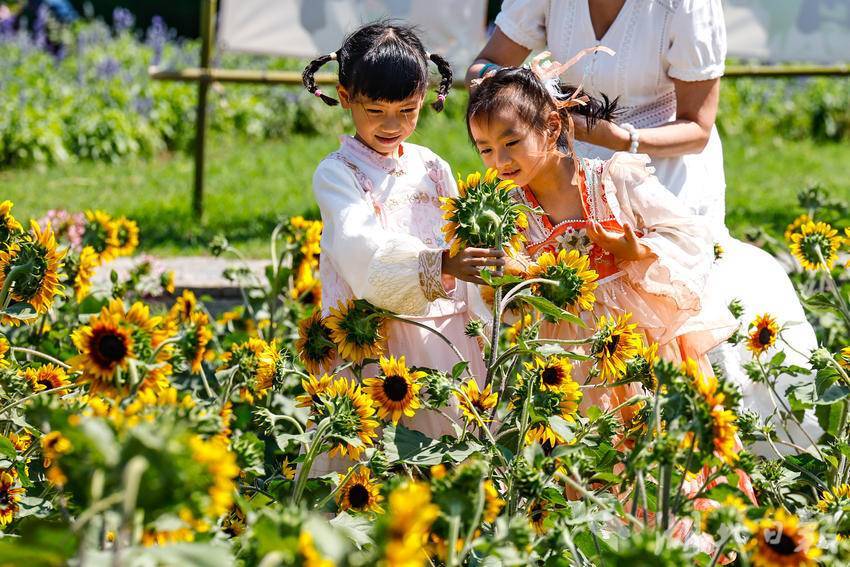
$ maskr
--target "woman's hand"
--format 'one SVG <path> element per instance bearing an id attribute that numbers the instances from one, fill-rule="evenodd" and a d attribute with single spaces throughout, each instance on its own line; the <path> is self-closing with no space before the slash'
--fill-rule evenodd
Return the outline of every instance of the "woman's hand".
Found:
<path id="1" fill-rule="evenodd" d="M 629 261 L 642 260 L 653 255 L 649 248 L 640 242 L 630 225 L 624 224 L 624 234 L 607 230 L 595 221 L 591 221 L 587 227 L 587 235 L 595 244 L 600 246 L 612 254 L 619 261 Z"/>
<path id="2" fill-rule="evenodd" d="M 495 268 L 494 273 L 500 275 L 506 263 L 504 251 L 499 249 L 471 248 L 461 249 L 454 257 L 450 256 L 448 250 L 444 250 L 442 256 L 442 273 L 449 275 L 464 281 L 481 285 L 486 284 L 480 276 L 481 270 L 485 268 Z"/>
<path id="3" fill-rule="evenodd" d="M 628 131 L 613 122 L 606 120 L 598 120 L 594 123 L 594 127 L 588 131 L 587 123 L 587 119 L 584 115 L 571 114 L 574 124 L 575 139 L 584 142 L 618 151 L 627 151 L 630 146 L 630 136 Z"/>

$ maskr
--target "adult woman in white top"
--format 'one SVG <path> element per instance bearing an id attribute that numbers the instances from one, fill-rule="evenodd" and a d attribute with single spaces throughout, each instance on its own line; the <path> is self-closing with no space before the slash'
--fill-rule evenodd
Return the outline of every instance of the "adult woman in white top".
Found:
<path id="1" fill-rule="evenodd" d="M 816 347 L 816 340 L 791 283 L 778 261 L 762 250 L 731 238 L 725 225 L 725 182 L 722 147 L 715 124 L 726 51 L 725 24 L 720 0 L 505 0 L 496 21 L 494 34 L 468 70 L 467 81 L 478 78 L 503 65 L 520 65 L 532 51 L 549 50 L 554 60 L 565 61 L 583 49 L 601 45 L 616 51 L 612 56 L 598 50 L 568 69 L 562 77 L 564 83 L 582 86 L 590 95 L 618 98 L 618 122 L 601 121 L 589 132 L 576 117 L 576 152 L 584 156 L 608 159 L 616 151 L 637 151 L 650 155 L 658 179 L 696 214 L 705 217 L 718 244 L 726 251 L 711 276 L 717 293 L 728 300 L 739 297 L 745 306 L 744 322 L 752 321 L 757 313 L 771 313 L 785 329 L 781 338 L 794 349 L 785 348 L 790 363 L 803 364 L 805 359 L 794 351 L 809 352 Z M 754 383 L 743 372 L 742 363 L 752 358 L 743 345 L 735 349 L 727 345 L 712 353 L 726 375 L 741 386 L 745 406 L 766 416 L 785 403 L 784 392 L 796 379 L 784 375 L 775 386 L 779 399 L 763 385 Z M 794 442 L 808 445 L 808 438 L 821 434 L 816 422 L 812 417 L 804 423 L 808 436 L 790 421 L 784 424 Z"/>

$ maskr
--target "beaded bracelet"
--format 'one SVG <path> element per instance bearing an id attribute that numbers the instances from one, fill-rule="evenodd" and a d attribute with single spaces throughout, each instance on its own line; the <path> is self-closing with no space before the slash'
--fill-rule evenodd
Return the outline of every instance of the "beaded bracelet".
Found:
<path id="1" fill-rule="evenodd" d="M 629 133 L 630 146 L 628 151 L 633 154 L 637 153 L 638 148 L 639 144 L 639 132 L 632 124 L 628 123 L 623 123 L 619 125 Z"/>

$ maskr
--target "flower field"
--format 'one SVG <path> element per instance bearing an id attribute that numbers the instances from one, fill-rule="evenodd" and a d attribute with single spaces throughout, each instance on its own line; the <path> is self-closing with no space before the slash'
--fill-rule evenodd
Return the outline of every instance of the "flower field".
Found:
<path id="1" fill-rule="evenodd" d="M 346 565 L 683 565 L 842 565 L 850 555 L 849 373 L 847 271 L 838 257 L 850 241 L 850 232 L 840 233 L 831 206 L 811 192 L 800 197 L 808 212 L 790 224 L 785 238 L 799 266 L 794 278 L 820 321 L 824 347 L 808 356 L 812 369 L 786 365 L 775 343 L 782 332 L 769 313 L 742 325 L 734 340 L 745 341 L 753 355 L 749 378 L 769 384 L 780 374 L 812 374 L 776 411 L 788 420 L 815 413 L 826 434 L 809 450 L 784 440 L 771 419 L 739 408 L 740 391 L 728 381 L 703 374 L 695 364 L 673 365 L 660 359 L 625 316 L 599 319 L 583 341 L 540 340 L 538 330 L 545 320 L 582 325 L 579 315 L 593 306 L 596 275 L 579 254 L 544 255 L 522 275 L 487 276 L 496 326 L 473 320 L 466 331 L 486 345 L 487 382 L 480 388 L 461 358 L 450 374 L 411 365 L 385 352 L 387 321 L 417 323 L 359 300 L 337 305 L 323 319 L 318 278 L 320 223 L 295 217 L 279 225 L 270 237 L 269 264 L 263 279 L 237 269 L 245 304 L 215 316 L 189 290 L 175 296 L 170 278 L 143 262 L 124 280 L 113 274 L 107 288 L 90 285 L 95 268 L 110 258 L 133 254 L 141 236 L 133 221 L 97 211 L 53 213 L 29 224 L 15 218 L 12 202 L 0 203 L 0 423 L 0 557 L 11 564 L 61 564 Z M 447 234 L 452 240 L 497 247 L 515 240 L 527 212 L 501 197 L 510 185 L 476 173 L 461 183 L 461 197 L 445 202 Z M 581 404 L 593 389 L 634 384 L 637 393 L 610 410 Z M 434 439 L 404 425 L 423 411 L 444 416 L 454 433 Z M 323 475 L 316 464 L 345 457 L 345 466 Z M 216 254 L 240 254 L 225 239 L 211 243 Z M 573 379 L 577 367 L 589 369 L 593 384 Z M 768 454 L 748 450 L 759 440 L 773 448 Z M 163 308 L 149 299 L 164 294 L 173 298 Z"/>

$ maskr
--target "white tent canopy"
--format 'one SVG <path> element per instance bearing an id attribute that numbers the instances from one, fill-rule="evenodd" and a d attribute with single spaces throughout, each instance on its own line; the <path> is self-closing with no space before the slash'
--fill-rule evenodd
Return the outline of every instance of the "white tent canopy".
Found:
<path id="1" fill-rule="evenodd" d="M 406 21 L 419 27 L 427 49 L 448 57 L 457 72 L 462 73 L 486 41 L 486 0 L 222 0 L 218 35 L 220 48 L 227 50 L 296 57 L 314 57 L 337 49 L 345 35 L 365 23 L 388 17 Z M 800 62 L 829 64 L 846 62 L 850 56 L 850 0 L 724 0 L 724 6 L 730 57 L 753 59 L 768 63 Z M 588 1 L 584 0 L 553 0 L 558 1 Z"/>

